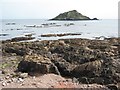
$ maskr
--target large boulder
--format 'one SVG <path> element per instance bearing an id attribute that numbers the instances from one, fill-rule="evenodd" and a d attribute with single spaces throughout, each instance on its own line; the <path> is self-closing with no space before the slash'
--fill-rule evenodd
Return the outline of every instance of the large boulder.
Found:
<path id="1" fill-rule="evenodd" d="M 101 66 L 102 68 L 103 60 L 94 60 L 96 61 L 88 62 L 87 62 L 83 64 L 79 65 L 74 68 L 73 72 L 76 77 L 84 76 L 89 77 L 98 76 L 98 75 L 100 72 Z"/>
<path id="2" fill-rule="evenodd" d="M 60 74 L 57 68 L 50 60 L 50 59 L 44 57 L 40 55 L 27 55 L 23 58 L 25 59 L 21 61 L 18 66 L 18 70 L 22 72 L 37 73 L 42 74 L 51 73 Z"/>

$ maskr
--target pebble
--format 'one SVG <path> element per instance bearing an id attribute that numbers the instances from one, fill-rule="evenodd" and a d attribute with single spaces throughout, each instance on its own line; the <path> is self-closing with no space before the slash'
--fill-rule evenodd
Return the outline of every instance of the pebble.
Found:
<path id="1" fill-rule="evenodd" d="M 35 76 L 31 77 L 34 79 L 35 79 Z"/>
<path id="2" fill-rule="evenodd" d="M 2 77 L 1 79 L 0 77 L 0 81 L 3 81 Z"/>
<path id="3" fill-rule="evenodd" d="M 66 79 L 67 82 L 72 82 L 72 79 Z"/>
<path id="4" fill-rule="evenodd" d="M 19 85 L 23 86 L 26 84 L 23 83 Z"/>
<path id="5" fill-rule="evenodd" d="M 7 72 L 8 71 L 2 70 L 2 74 L 6 74 Z"/>
<path id="6" fill-rule="evenodd" d="M 6 86 L 7 85 L 4 81 L 2 84 L 2 86 Z"/>
<path id="7" fill-rule="evenodd" d="M 33 83 L 31 84 L 36 86 L 38 84 L 35 83 Z"/>
<path id="8" fill-rule="evenodd" d="M 21 82 L 25 81 L 21 78 L 19 78 L 17 79 Z"/>
<path id="9" fill-rule="evenodd" d="M 12 82 L 17 82 L 17 78 L 12 78 L 12 80 L 11 78 Z"/>
<path id="10" fill-rule="evenodd" d="M 77 83 L 78 81 L 75 77 L 72 79 L 73 83 Z"/>
<path id="11" fill-rule="evenodd" d="M 21 78 L 27 78 L 28 77 L 28 73 L 22 73 L 18 76 Z"/>
<path id="12" fill-rule="evenodd" d="M 11 77 L 7 76 L 6 75 L 5 79 L 9 79 Z"/>
<path id="13" fill-rule="evenodd" d="M 11 79 L 7 81 L 7 83 L 11 83 L 13 81 Z"/>
<path id="14" fill-rule="evenodd" d="M 3 74 L 3 71 L 0 70 L 0 74 Z"/>

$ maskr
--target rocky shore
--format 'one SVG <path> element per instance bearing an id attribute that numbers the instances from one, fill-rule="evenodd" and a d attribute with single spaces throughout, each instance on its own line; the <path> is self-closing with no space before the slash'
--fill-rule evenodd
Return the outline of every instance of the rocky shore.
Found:
<path id="1" fill-rule="evenodd" d="M 71 86 L 70 88 L 84 87 L 83 90 L 85 90 L 85 87 L 89 90 L 89 89 L 89 87 L 94 89 L 90 89 L 91 90 L 116 90 L 120 89 L 120 85 L 119 87 L 120 81 L 120 54 L 119 56 L 120 50 L 119 51 L 120 43 L 119 45 L 120 38 L 107 38 L 104 40 L 99 40 L 79 39 L 71 39 L 51 40 L 47 41 L 47 40 L 43 41 L 25 42 L 17 42 L 17 40 L 13 41 L 6 41 L 2 42 L 2 58 L 0 61 L 0 79 L 1 87 L 7 86 L 8 87 L 12 85 L 13 85 L 13 83 L 11 79 L 15 78 L 19 82 L 21 82 L 21 84 L 17 86 L 22 87 L 27 86 L 27 83 L 28 79 L 34 82 L 33 86 L 38 87 L 38 82 L 42 85 L 46 85 L 49 88 L 65 88 Z M 47 85 L 47 81 L 43 84 L 41 84 L 37 78 L 38 81 L 34 81 L 34 77 L 38 78 L 39 76 L 43 77 L 40 75 L 50 75 L 54 77 L 58 77 L 63 78 L 61 82 L 57 81 L 55 82 L 59 82 L 59 84 L 56 84 L 49 86 L 50 84 Z M 10 77 L 7 80 L 6 77 Z M 11 80 L 9 84 L 9 79 Z M 54 80 L 55 81 L 57 79 L 51 79 Z M 94 88 L 98 87 L 97 89 Z"/>
<path id="2" fill-rule="evenodd" d="M 78 35 L 82 35 L 79 33 L 66 33 L 62 34 L 44 34 L 40 36 L 43 37 L 56 37 L 59 36 L 57 37 L 68 36 L 72 35 L 70 36 Z"/>

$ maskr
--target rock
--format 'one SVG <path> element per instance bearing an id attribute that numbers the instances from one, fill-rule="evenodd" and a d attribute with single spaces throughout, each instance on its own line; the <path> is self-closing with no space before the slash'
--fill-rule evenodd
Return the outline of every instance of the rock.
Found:
<path id="1" fill-rule="evenodd" d="M 17 79 L 21 82 L 25 81 L 21 78 L 19 78 Z"/>
<path id="2" fill-rule="evenodd" d="M 16 23 L 12 22 L 8 23 L 5 24 L 7 25 L 16 25 Z"/>
<path id="3" fill-rule="evenodd" d="M 97 18 L 93 18 L 92 20 L 99 20 Z"/>
<path id="4" fill-rule="evenodd" d="M 74 83 L 78 83 L 78 79 L 74 77 L 73 76 L 72 82 Z"/>
<path id="5" fill-rule="evenodd" d="M 115 68 L 114 68 L 118 73 L 119 75 L 120 73 L 120 59 L 113 59 L 112 63 Z"/>
<path id="6" fill-rule="evenodd" d="M 15 42 L 28 40 L 32 40 L 36 38 L 34 37 L 17 37 L 13 38 L 9 41 Z"/>
<path id="7" fill-rule="evenodd" d="M 11 78 L 12 82 L 16 83 L 17 82 L 17 78 L 12 78 L 12 80 Z"/>
<path id="8" fill-rule="evenodd" d="M 88 17 L 83 15 L 75 10 L 71 10 L 73 11 L 67 11 L 69 12 L 62 13 L 55 17 L 55 18 L 49 20 L 97 20 L 97 18 L 91 19 Z"/>
<path id="9" fill-rule="evenodd" d="M 73 74 L 78 77 L 83 76 L 91 77 L 96 76 L 99 72 L 99 71 L 102 66 L 103 61 L 101 60 L 96 60 L 94 61 L 85 63 L 75 67 L 73 70 Z"/>
<path id="10" fill-rule="evenodd" d="M 89 84 L 88 78 L 86 77 L 82 77 L 78 79 L 79 81 L 80 82 L 84 84 Z"/>
<path id="11" fill-rule="evenodd" d="M 2 85 L 3 86 L 7 86 L 7 83 L 3 82 Z"/>
<path id="12" fill-rule="evenodd" d="M 119 90 L 117 85 L 113 84 L 110 84 L 106 86 L 111 90 Z"/>
<path id="13" fill-rule="evenodd" d="M 31 73 L 35 72 L 33 73 L 39 73 L 43 74 L 50 73 L 60 74 L 57 68 L 50 60 L 50 59 L 44 57 L 40 55 L 34 55 L 30 56 L 29 55 L 25 56 L 24 60 L 21 61 L 18 66 L 18 70 L 22 72 L 33 72 Z"/>
<path id="14" fill-rule="evenodd" d="M 7 76 L 6 75 L 5 79 L 9 79 L 11 77 Z"/>
<path id="15" fill-rule="evenodd" d="M 70 36 L 75 35 L 82 35 L 79 33 L 66 33 L 62 34 L 42 34 L 41 37 L 56 37 L 59 36 L 57 37 L 67 36 L 72 35 Z M 65 25 L 67 24 L 64 25 L 66 26 L 70 26 L 70 24 Z"/>
<path id="16" fill-rule="evenodd" d="M 3 71 L 0 70 L 0 74 L 3 74 Z"/>
<path id="17" fill-rule="evenodd" d="M 94 77 L 94 78 L 89 80 L 90 83 L 94 83 L 92 82 L 100 84 L 104 84 L 104 78 L 100 77 Z"/>
<path id="18" fill-rule="evenodd" d="M 114 77 L 114 79 L 118 82 L 120 82 L 120 73 L 115 73 L 113 77 Z"/>
<path id="19" fill-rule="evenodd" d="M 33 76 L 32 79 L 35 79 L 37 77 Z"/>
<path id="20" fill-rule="evenodd" d="M 0 82 L 4 80 L 3 78 L 0 78 Z"/>
<path id="21" fill-rule="evenodd" d="M 27 78 L 28 77 L 28 73 L 20 73 L 19 76 L 21 78 Z"/>
<path id="22" fill-rule="evenodd" d="M 71 76 L 71 71 L 72 69 L 69 63 L 62 60 L 58 60 L 54 61 L 54 62 L 58 69 L 60 73 L 60 75 L 65 76 Z"/>
<path id="23" fill-rule="evenodd" d="M 32 37 L 33 34 L 27 34 L 24 36 L 28 37 Z"/>
<path id="24" fill-rule="evenodd" d="M 0 36 L 8 36 L 10 34 L 0 34 Z"/>
<path id="25" fill-rule="evenodd" d="M 118 89 L 119 90 L 120 90 L 120 83 L 117 83 Z"/>
<path id="26" fill-rule="evenodd" d="M 11 79 L 7 81 L 7 83 L 11 83 L 13 81 Z"/>
<path id="27" fill-rule="evenodd" d="M 16 53 L 15 57 L 16 56 L 19 56 L 20 58 L 20 62 L 18 66 L 18 71 L 20 71 L 23 73 L 27 73 L 31 75 L 39 75 L 43 74 L 52 73 L 60 75 L 65 77 L 76 78 L 82 83 L 87 83 L 94 84 L 92 83 L 102 84 L 106 84 L 104 85 L 111 84 L 115 84 L 119 82 L 120 82 L 120 60 L 118 48 L 119 48 L 117 42 L 118 44 L 118 39 L 116 38 L 112 39 L 98 40 L 78 39 L 68 39 L 52 40 L 46 41 L 48 40 L 43 41 L 29 42 L 7 42 L 9 41 L 3 42 L 2 47 L 3 55 L 10 56 L 12 57 L 12 53 Z M 11 58 L 9 58 L 9 63 L 11 60 Z"/>
<path id="28" fill-rule="evenodd" d="M 73 82 L 75 80 L 71 79 L 66 79 L 66 82 Z"/>
<path id="29" fill-rule="evenodd" d="M 17 48 L 13 47 L 9 46 L 10 47 L 6 47 L 5 50 L 7 53 L 16 53 L 18 55 L 22 55 L 20 56 L 26 55 L 27 52 L 25 48 L 15 47 Z"/>
<path id="30" fill-rule="evenodd" d="M 61 45 L 65 46 L 66 45 L 64 41 L 60 40 L 59 43 Z"/>
<path id="31" fill-rule="evenodd" d="M 3 70 L 2 69 L 1 74 L 7 74 L 7 71 Z"/>

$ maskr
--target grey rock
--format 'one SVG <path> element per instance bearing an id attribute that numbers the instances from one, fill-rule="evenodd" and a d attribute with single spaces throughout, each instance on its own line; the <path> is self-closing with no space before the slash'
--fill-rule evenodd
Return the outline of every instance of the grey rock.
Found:
<path id="1" fill-rule="evenodd" d="M 3 71 L 0 70 L 0 74 L 3 74 Z"/>
<path id="2" fill-rule="evenodd" d="M 19 76 L 21 78 L 27 78 L 28 77 L 28 73 L 20 73 Z"/>

